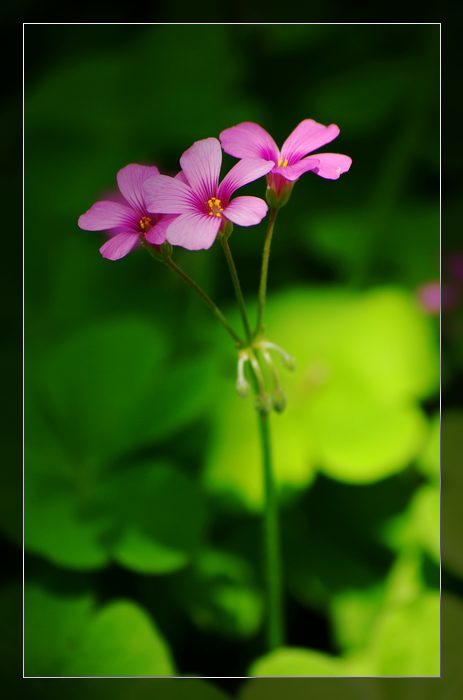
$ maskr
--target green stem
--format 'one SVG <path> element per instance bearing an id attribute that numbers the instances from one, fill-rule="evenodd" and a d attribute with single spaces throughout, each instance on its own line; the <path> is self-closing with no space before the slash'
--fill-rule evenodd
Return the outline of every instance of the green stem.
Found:
<path id="1" fill-rule="evenodd" d="M 280 544 L 278 516 L 278 511 L 273 471 L 270 434 L 269 415 L 259 412 L 259 425 L 262 453 L 262 459 L 264 482 L 265 502 L 264 525 L 265 567 L 267 598 L 267 643 L 270 650 L 282 646 L 283 642 L 282 582 L 281 573 Z"/>
<path id="2" fill-rule="evenodd" d="M 244 344 L 242 340 L 234 330 L 218 307 L 201 287 L 181 268 L 169 257 L 164 257 L 153 251 L 152 247 L 142 243 L 142 245 L 153 258 L 164 263 L 168 267 L 184 281 L 191 288 L 196 292 L 212 312 L 232 338 L 238 347 L 243 347 Z"/>
<path id="3" fill-rule="evenodd" d="M 239 347 L 243 346 L 243 341 L 234 330 L 218 307 L 201 287 L 181 268 L 170 258 L 167 258 L 164 263 L 172 270 L 187 284 L 196 292 L 209 308 L 232 338 Z"/>
<path id="4" fill-rule="evenodd" d="M 244 299 L 237 271 L 229 244 L 227 238 L 221 235 L 220 239 L 222 246 L 228 265 L 234 288 L 236 297 L 241 315 L 248 343 L 251 341 L 252 337 L 251 329 L 248 318 Z"/>
<path id="5" fill-rule="evenodd" d="M 262 258 L 261 273 L 258 298 L 258 313 L 255 336 L 259 335 L 263 330 L 263 322 L 266 299 L 268 270 L 271 245 L 274 227 L 278 211 L 277 209 L 271 209 L 268 226 L 265 236 Z"/>

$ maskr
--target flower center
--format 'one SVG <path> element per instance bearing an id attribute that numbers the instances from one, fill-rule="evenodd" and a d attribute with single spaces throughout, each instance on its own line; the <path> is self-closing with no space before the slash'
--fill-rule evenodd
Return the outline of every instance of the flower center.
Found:
<path id="1" fill-rule="evenodd" d="M 140 219 L 139 223 L 139 227 L 141 232 L 145 233 L 150 229 L 152 225 L 152 221 L 150 217 L 148 216 L 144 216 Z"/>
<path id="2" fill-rule="evenodd" d="M 281 167 L 286 168 L 288 165 L 288 159 L 283 160 L 282 158 L 279 158 L 278 163 L 278 167 Z"/>
<path id="3" fill-rule="evenodd" d="M 222 216 L 221 212 L 223 212 L 223 208 L 221 205 L 221 200 L 217 198 L 213 197 L 207 201 L 209 209 L 208 216 L 215 216 L 221 218 Z"/>

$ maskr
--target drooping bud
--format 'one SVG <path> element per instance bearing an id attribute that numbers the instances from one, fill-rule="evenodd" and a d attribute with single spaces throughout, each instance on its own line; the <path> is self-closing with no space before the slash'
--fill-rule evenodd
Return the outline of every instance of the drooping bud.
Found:
<path id="1" fill-rule="evenodd" d="M 295 370 L 296 364 L 295 358 L 285 351 L 284 349 L 272 342 L 264 340 L 260 342 L 260 346 L 264 349 L 272 350 L 276 352 L 280 355 L 283 364 L 288 370 L 293 371 Z"/>
<path id="2" fill-rule="evenodd" d="M 249 393 L 250 385 L 246 378 L 244 369 L 246 364 L 249 360 L 248 352 L 241 352 L 238 356 L 236 388 L 237 392 L 242 398 L 246 398 Z"/>
<path id="3" fill-rule="evenodd" d="M 287 403 L 287 399 L 286 395 L 283 390 L 280 386 L 274 388 L 272 395 L 272 399 L 273 407 L 278 413 L 282 413 L 286 407 Z"/>
<path id="4" fill-rule="evenodd" d="M 269 415 L 272 409 L 273 403 L 271 397 L 266 393 L 259 393 L 255 399 L 255 407 L 257 411 L 263 415 Z"/>

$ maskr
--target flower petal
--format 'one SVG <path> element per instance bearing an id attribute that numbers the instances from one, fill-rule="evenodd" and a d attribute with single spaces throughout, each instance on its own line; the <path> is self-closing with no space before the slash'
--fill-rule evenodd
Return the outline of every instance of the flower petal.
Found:
<path id="1" fill-rule="evenodd" d="M 301 122 L 293 131 L 286 140 L 283 145 L 281 152 L 281 157 L 283 161 L 287 159 L 290 165 L 295 163 L 315 149 L 327 144 L 338 136 L 340 132 L 339 126 L 333 124 L 326 126 L 322 125 L 311 119 L 306 119 Z"/>
<path id="2" fill-rule="evenodd" d="M 314 158 L 318 159 L 319 165 L 314 169 L 314 173 L 326 179 L 338 179 L 340 175 L 348 171 L 351 167 L 352 159 L 348 156 L 342 154 L 323 153 L 319 154 L 313 154 Z"/>
<path id="3" fill-rule="evenodd" d="M 227 153 L 238 158 L 258 158 L 268 160 L 272 160 L 276 163 L 279 157 L 279 150 L 275 142 L 268 132 L 259 125 L 252 122 L 244 122 L 235 126 L 228 128 L 221 132 L 220 137 L 223 149 Z"/>
<path id="4" fill-rule="evenodd" d="M 134 211 L 127 205 L 112 201 L 98 201 L 86 212 L 79 217 L 78 222 L 79 227 L 84 230 L 95 231 L 101 231 L 110 229 L 115 227 L 134 228 L 138 225 L 138 218 Z"/>
<path id="5" fill-rule="evenodd" d="M 166 233 L 169 226 L 177 217 L 176 215 L 163 215 L 155 225 L 151 227 L 149 231 L 146 233 L 145 238 L 149 243 L 156 245 L 161 245 L 165 242 L 166 238 Z"/>
<path id="6" fill-rule="evenodd" d="M 235 164 L 225 177 L 219 187 L 218 196 L 221 200 L 227 201 L 234 192 L 239 188 L 267 174 L 274 166 L 274 161 L 259 159 L 244 159 Z"/>
<path id="7" fill-rule="evenodd" d="M 187 213 L 177 217 L 168 227 L 166 235 L 168 241 L 173 245 L 177 245 L 185 248 L 189 250 L 197 250 L 210 248 L 216 238 L 221 222 L 220 217 L 210 217 L 204 214 L 192 213 Z"/>
<path id="8" fill-rule="evenodd" d="M 197 199 L 189 186 L 181 181 L 178 177 L 174 178 L 169 176 L 162 175 L 158 175 L 146 180 L 144 184 L 145 200 L 148 211 L 153 213 L 164 214 L 179 214 L 198 210 Z"/>
<path id="9" fill-rule="evenodd" d="M 191 188 L 204 203 L 212 196 L 216 195 L 222 159 L 222 153 L 220 142 L 215 138 L 208 138 L 196 142 L 186 151 L 183 154 L 180 159 L 180 164 L 184 174 Z"/>
<path id="10" fill-rule="evenodd" d="M 138 243 L 139 235 L 135 233 L 119 233 L 111 238 L 100 247 L 100 252 L 103 257 L 114 261 L 126 256 L 134 247 Z"/>
<path id="11" fill-rule="evenodd" d="M 117 181 L 120 192 L 128 203 L 136 210 L 140 217 L 146 214 L 146 209 L 143 185 L 146 179 L 159 174 L 159 169 L 155 166 L 146 166 L 135 164 L 129 164 L 117 172 Z"/>
<path id="12" fill-rule="evenodd" d="M 310 156 L 299 161 L 293 165 L 289 165 L 285 168 L 281 167 L 276 168 L 273 172 L 278 174 L 287 180 L 292 181 L 298 180 L 301 175 L 306 172 L 317 168 L 319 164 L 319 159 Z"/>
<path id="13" fill-rule="evenodd" d="M 264 200 L 253 196 L 239 196 L 232 200 L 227 206 L 224 211 L 224 215 L 227 219 L 236 224 L 242 226 L 252 226 L 260 223 L 267 213 L 268 207 Z"/>

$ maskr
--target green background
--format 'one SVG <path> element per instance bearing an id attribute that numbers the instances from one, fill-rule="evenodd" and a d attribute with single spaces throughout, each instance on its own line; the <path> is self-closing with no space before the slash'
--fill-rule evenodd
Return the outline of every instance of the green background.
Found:
<path id="1" fill-rule="evenodd" d="M 439 32 L 437 26 L 295 26 L 26 27 L 26 284 L 25 675 L 245 675 L 390 676 L 439 675 L 439 522 L 438 321 L 420 305 L 418 289 L 439 277 Z M 97 250 L 104 237 L 77 229 L 77 216 L 114 187 L 116 171 L 128 162 L 156 163 L 164 172 L 176 172 L 179 156 L 192 142 L 245 119 L 260 122 L 280 144 L 303 117 L 340 125 L 342 135 L 326 149 L 351 155 L 352 170 L 335 183 L 308 174 L 299 182 L 277 225 L 270 272 L 268 334 L 297 358 L 297 373 L 284 377 L 290 403 L 286 412 L 272 421 L 282 511 L 287 647 L 268 656 L 264 650 L 264 608 L 260 550 L 261 487 L 253 408 L 234 395 L 234 350 L 197 299 L 163 268 L 139 251 L 116 263 L 102 260 Z M 233 297 L 219 249 L 202 252 L 176 251 L 176 259 L 233 315 Z M 255 297 L 264 227 L 236 230 L 231 240 L 247 300 Z M 457 546 L 445 551 L 444 565 L 457 590 L 463 569 Z M 5 507 L 2 518 L 7 539 L 18 542 L 19 535 Z M 250 683 L 232 688 L 251 698 L 265 690 Z M 263 181 L 246 188 L 252 194 L 263 194 Z M 12 594 L 5 585 L 5 607 Z"/>

